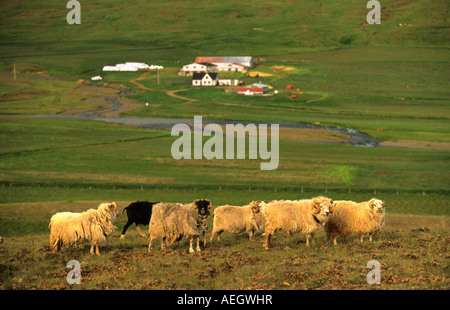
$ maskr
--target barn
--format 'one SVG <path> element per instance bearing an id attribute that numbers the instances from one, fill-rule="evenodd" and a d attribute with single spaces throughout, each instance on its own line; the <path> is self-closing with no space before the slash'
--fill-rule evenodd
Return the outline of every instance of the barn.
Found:
<path id="1" fill-rule="evenodd" d="M 253 58 L 250 56 L 230 56 L 210 57 L 206 57 L 202 56 L 196 58 L 195 63 L 205 63 L 203 62 L 211 63 L 217 65 L 217 70 L 224 72 L 246 72 L 249 68 L 253 68 L 255 65 Z"/>
<path id="2" fill-rule="evenodd" d="M 183 75 L 188 76 L 192 75 L 195 73 L 205 73 L 213 71 L 217 71 L 217 66 L 211 63 L 205 62 L 201 63 L 193 63 L 183 66 L 179 73 L 179 75 Z"/>
<path id="3" fill-rule="evenodd" d="M 195 73 L 193 74 L 192 83 L 193 86 L 216 86 L 218 85 L 219 77 L 218 73 L 214 73 L 209 72 L 205 73 Z"/>

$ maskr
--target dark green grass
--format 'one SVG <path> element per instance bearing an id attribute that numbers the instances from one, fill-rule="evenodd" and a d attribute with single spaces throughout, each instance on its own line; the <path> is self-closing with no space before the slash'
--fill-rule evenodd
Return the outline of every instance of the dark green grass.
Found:
<path id="1" fill-rule="evenodd" d="M 261 160 L 176 160 L 171 157 L 171 147 L 176 138 L 170 137 L 168 132 L 152 131 L 83 120 L 27 118 L 3 116 L 1 126 L 2 137 L 0 187 L 2 202 L 89 200 L 130 200 L 147 199 L 151 200 L 188 201 L 207 196 L 221 203 L 226 203 L 225 197 L 237 203 L 245 203 L 253 199 L 291 199 L 310 197 L 322 194 L 357 200 L 366 200 L 374 196 L 399 201 L 393 212 L 443 214 L 449 213 L 447 204 L 439 202 L 448 194 L 448 152 L 437 151 L 379 148 L 363 148 L 341 145 L 286 142 L 281 141 L 279 167 L 272 171 L 260 171 Z M 417 198 L 417 203 L 400 204 L 401 196 L 410 194 Z"/>

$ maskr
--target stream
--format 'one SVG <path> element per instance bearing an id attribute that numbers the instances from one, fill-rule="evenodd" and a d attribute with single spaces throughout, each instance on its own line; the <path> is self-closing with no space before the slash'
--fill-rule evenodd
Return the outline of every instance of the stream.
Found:
<path id="1" fill-rule="evenodd" d="M 158 130 L 171 130 L 174 125 L 179 124 L 185 124 L 189 125 L 194 123 L 193 118 L 153 118 L 131 117 L 109 117 L 99 116 L 97 115 L 103 111 L 95 110 L 97 111 L 86 112 L 79 115 L 21 115 L 19 116 L 32 117 L 54 118 L 75 119 L 86 119 L 102 121 L 109 123 L 119 124 L 147 129 Z M 294 122 L 279 122 L 273 124 L 279 124 L 279 128 L 296 128 L 319 129 L 333 131 L 345 134 L 349 136 L 347 140 L 348 143 L 355 146 L 368 147 L 373 147 L 378 146 L 379 141 L 368 135 L 349 128 L 342 128 Z M 251 122 L 238 121 L 201 119 L 204 125 L 213 123 L 221 125 L 228 124 L 242 124 L 245 126 Z M 343 144 L 338 142 L 314 142 L 317 143 L 332 143 Z M 267 123 L 252 123 L 253 124 L 258 125 Z M 112 111 L 109 106 L 109 111 Z"/>

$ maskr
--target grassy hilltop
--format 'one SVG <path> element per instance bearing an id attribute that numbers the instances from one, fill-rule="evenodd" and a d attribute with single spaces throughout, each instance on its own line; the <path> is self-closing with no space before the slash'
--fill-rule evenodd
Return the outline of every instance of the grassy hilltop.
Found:
<path id="1" fill-rule="evenodd" d="M 66 16 L 69 11 L 61 1 L 28 1 L 3 2 L 1 6 L 0 36 L 2 41 L 1 59 L 19 62 L 24 59 L 44 65 L 47 70 L 55 70 L 59 75 L 71 76 L 92 70 L 105 64 L 132 59 L 139 61 L 149 61 L 184 64 L 199 55 L 251 55 L 255 57 L 282 57 L 288 59 L 302 59 L 295 54 L 360 46 L 439 47 L 448 47 L 448 2 L 433 0 L 382 2 L 381 25 L 366 25 L 366 2 L 346 0 L 333 3 L 326 1 L 242 1 L 137 1 L 127 2 L 115 0 L 90 2 L 81 2 L 81 25 L 67 25 Z M 399 23 L 410 26 L 398 27 Z"/>
<path id="2" fill-rule="evenodd" d="M 6 240 L 0 247 L 0 289 L 73 289 L 65 281 L 67 260 L 76 259 L 82 262 L 83 288 L 206 289 L 379 289 L 449 289 L 445 255 L 448 251 L 450 116 L 449 74 L 450 70 L 448 1 L 424 0 L 381 1 L 381 25 L 367 25 L 367 1 L 268 1 L 81 1 L 81 25 L 67 25 L 65 1 L 3 1 L 0 5 L 0 233 Z M 387 215 L 386 228 L 372 244 L 359 244 L 351 236 L 335 249 L 319 231 L 316 246 L 305 250 L 304 236 L 287 237 L 278 233 L 273 251 L 264 251 L 259 242 L 248 242 L 245 236 L 225 235 L 222 244 L 210 243 L 203 253 L 190 257 L 184 240 L 166 253 L 146 253 L 146 242 L 130 227 L 126 241 L 117 241 L 117 230 L 99 258 L 87 255 L 87 245 L 52 256 L 48 246 L 48 220 L 57 211 L 80 211 L 96 207 L 100 201 L 119 201 L 119 210 L 135 200 L 190 202 L 199 197 L 212 199 L 214 207 L 224 204 L 244 205 L 252 200 L 309 198 L 319 195 L 361 201 L 376 197 L 386 201 Z M 280 162 L 276 171 L 260 171 L 260 160 L 173 160 L 170 150 L 175 139 L 167 129 L 151 130 L 84 119 L 30 118 L 19 114 L 50 114 L 73 115 L 100 109 L 107 116 L 174 118 L 201 115 L 206 119 L 258 122 L 300 122 L 354 129 L 380 140 L 379 147 L 366 148 L 349 145 L 346 135 L 330 131 L 290 128 L 280 130 Z M 280 91 L 277 96 L 246 98 L 220 88 L 192 88 L 190 78 L 176 75 L 179 69 L 199 56 L 253 56 L 259 65 L 249 72 L 261 72 L 267 76 L 249 77 L 239 73 L 221 75 L 248 83 L 263 82 Z M 127 61 L 136 61 L 165 66 L 158 85 L 156 72 L 103 72 L 101 67 Z M 382 263 L 382 287 L 367 286 L 365 264 L 372 258 Z M 121 110 L 111 111 L 111 100 L 121 103 Z M 94 75 L 102 75 L 103 81 L 88 81 Z M 126 221 L 123 216 L 117 221 L 118 231 Z M 15 64 L 17 79 L 11 74 Z"/>

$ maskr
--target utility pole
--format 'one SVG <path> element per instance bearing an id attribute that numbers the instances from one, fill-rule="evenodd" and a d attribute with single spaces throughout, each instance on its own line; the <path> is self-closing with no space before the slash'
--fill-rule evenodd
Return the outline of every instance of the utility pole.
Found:
<path id="1" fill-rule="evenodd" d="M 14 80 L 16 80 L 16 67 L 15 62 L 13 67 L 14 69 L 13 70 Z"/>
<path id="2" fill-rule="evenodd" d="M 159 86 L 160 84 L 160 78 L 159 74 L 160 70 L 158 68 L 157 70 L 157 82 Z"/>

